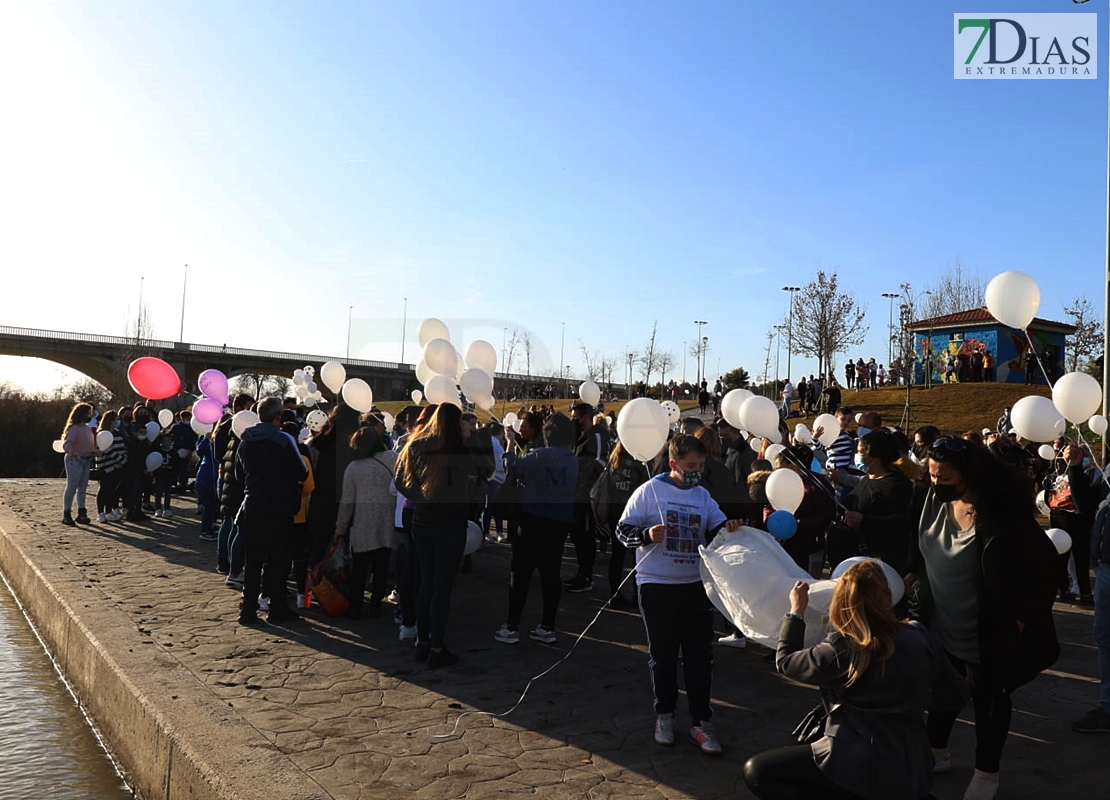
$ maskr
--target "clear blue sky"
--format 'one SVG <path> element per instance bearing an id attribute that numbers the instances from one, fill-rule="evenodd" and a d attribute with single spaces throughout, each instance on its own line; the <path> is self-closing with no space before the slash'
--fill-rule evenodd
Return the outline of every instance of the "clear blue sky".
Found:
<path id="1" fill-rule="evenodd" d="M 1101 47 L 1098 81 L 955 81 L 951 73 L 953 12 L 1098 12 L 1101 45 L 1106 42 L 1106 3 L 1007 0 L 1001 3 L 747 2 L 503 2 L 154 3 L 26 3 L 6 6 L 0 32 L 0 79 L 6 104 L 0 143 L 5 224 L 0 250 L 10 288 L 2 324 L 109 334 L 123 334 L 142 290 L 159 338 L 179 338 L 184 263 L 189 265 L 184 340 L 343 356 L 352 315 L 352 354 L 396 360 L 407 297 L 406 361 L 415 360 L 417 323 L 430 315 L 448 320 L 457 346 L 485 337 L 500 351 L 506 326 L 531 329 L 537 343 L 532 370 L 557 369 L 564 323 L 563 362 L 582 375 L 578 342 L 615 357 L 644 345 L 657 318 L 661 345 L 677 354 L 696 336 L 694 318 L 708 320 L 710 376 L 739 364 L 760 373 L 765 332 L 786 316 L 785 284 L 804 286 L 818 269 L 834 270 L 869 312 L 869 340 L 851 353 L 886 360 L 887 293 L 904 281 L 926 285 L 958 258 L 985 280 L 1008 268 L 1027 271 L 1042 285 L 1041 316 L 1062 319 L 1062 304 L 1083 293 L 1102 308 L 1106 201 L 1107 53 Z M 7 380 L 29 385 L 60 376 L 27 360 L 2 359 Z M 794 358 L 794 375 L 816 369 L 813 360 Z"/>

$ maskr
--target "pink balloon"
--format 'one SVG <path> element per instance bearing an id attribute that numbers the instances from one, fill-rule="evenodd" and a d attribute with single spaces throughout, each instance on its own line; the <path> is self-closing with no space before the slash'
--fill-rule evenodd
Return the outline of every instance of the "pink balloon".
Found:
<path id="1" fill-rule="evenodd" d="M 194 405 L 192 410 L 194 419 L 203 424 L 213 424 L 219 421 L 223 415 L 223 404 L 212 398 L 206 397 L 197 401 Z"/>
<path id="2" fill-rule="evenodd" d="M 163 360 L 155 357 L 147 357 L 136 358 L 128 367 L 128 377 L 130 384 L 137 394 L 145 398 L 156 400 L 169 398 L 179 393 L 181 388 L 180 379 L 173 367 Z"/>
<path id="3" fill-rule="evenodd" d="M 225 406 L 228 402 L 228 382 L 226 376 L 218 370 L 208 369 L 201 373 L 198 379 L 198 387 L 205 396 L 213 399 Z"/>

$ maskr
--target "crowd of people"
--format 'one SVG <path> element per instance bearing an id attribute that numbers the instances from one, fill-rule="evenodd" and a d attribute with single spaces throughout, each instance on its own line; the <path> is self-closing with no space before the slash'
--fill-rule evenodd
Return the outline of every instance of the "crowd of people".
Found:
<path id="1" fill-rule="evenodd" d="M 708 755 L 722 752 L 711 705 L 715 613 L 700 576 L 698 548 L 743 526 L 766 530 L 772 513 L 765 486 L 775 470 L 791 470 L 804 485 L 794 533 L 779 540 L 786 553 L 815 581 L 857 555 L 881 560 L 903 575 L 906 597 L 896 605 L 883 572 L 870 561 L 854 564 L 839 580 L 828 615 L 833 631 L 817 648 L 802 648 L 808 584 L 799 581 L 788 598 L 775 663 L 789 677 L 820 686 L 827 719 L 803 746 L 757 756 L 745 766 L 745 781 L 759 797 L 926 797 L 933 773 L 952 768 L 949 733 L 968 696 L 975 711 L 975 772 L 964 798 L 995 797 L 1014 691 L 1052 664 L 1059 651 L 1051 614 L 1055 598 L 1095 607 L 1102 692 L 1099 707 L 1074 724 L 1078 731 L 1110 731 L 1110 539 L 1101 473 L 1080 444 L 1060 440 L 1052 463 L 1015 438 L 1005 412 L 996 429 L 944 435 L 933 425 L 908 432 L 884 426 L 879 413 L 833 405 L 841 430 L 830 446 L 796 440 L 782 419 L 782 445 L 750 439 L 722 418 L 683 417 L 672 429 L 667 445 L 647 463 L 632 457 L 618 440 L 615 419 L 580 401 L 563 413 L 553 406 L 521 408 L 514 426 L 486 422 L 452 404 L 405 407 L 388 431 L 384 415 L 335 404 L 323 425 L 308 433 L 295 399 L 238 395 L 213 431 L 198 436 L 186 410 L 163 427 L 151 403 L 102 413 L 84 402 L 73 407 L 63 434 L 67 482 L 63 500 L 63 524 L 92 525 L 85 501 L 92 468 L 99 479 L 96 507 L 98 523 L 172 515 L 171 498 L 193 479 L 202 539 L 215 542 L 216 567 L 241 594 L 240 624 L 294 623 L 308 604 L 320 565 L 337 551 L 347 555 L 346 615 L 379 617 L 392 598 L 399 636 L 430 669 L 449 667 L 460 659 L 448 644 L 452 592 L 458 572 L 466 570 L 468 529 L 476 522 L 488 545 L 507 540 L 512 553 L 505 614 L 492 639 L 509 646 L 520 643 L 532 575 L 538 572 L 542 610 L 527 638 L 554 644 L 562 593 L 593 592 L 598 551 L 607 556 L 607 594 L 613 607 L 639 607 L 648 646 L 657 745 L 674 745 L 679 668 L 683 670 L 690 722 L 686 737 Z M 1052 522 L 1072 534 L 1073 550 L 1060 556 L 1037 522 L 1036 489 L 1041 485 Z M 259 422 L 237 432 L 233 414 L 252 407 Z M 718 645 L 744 647 L 744 632 L 731 627 Z M 566 543 L 574 552 L 575 572 L 564 578 L 561 572 Z M 635 593 L 625 594 L 629 550 L 634 554 Z M 1089 568 L 1092 555 L 1098 566 L 1094 593 Z"/>

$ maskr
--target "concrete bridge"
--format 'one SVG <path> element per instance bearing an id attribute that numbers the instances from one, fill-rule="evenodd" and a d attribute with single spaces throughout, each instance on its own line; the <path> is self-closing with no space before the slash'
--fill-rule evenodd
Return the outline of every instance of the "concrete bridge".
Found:
<path id="1" fill-rule="evenodd" d="M 126 382 L 126 370 L 131 361 L 141 356 L 154 356 L 165 360 L 178 372 L 185 392 L 194 392 L 199 374 L 206 369 L 218 369 L 229 378 L 245 374 L 291 376 L 294 370 L 310 364 L 318 368 L 326 361 L 335 360 L 343 363 L 348 378 L 361 378 L 370 385 L 376 398 L 383 400 L 403 400 L 418 386 L 414 365 L 306 354 L 285 353 L 181 342 L 0 326 L 0 355 L 35 357 L 51 361 L 81 372 L 107 387 L 119 386 Z M 532 396 L 531 386 L 560 383 L 558 378 L 499 373 L 495 377 L 495 386 L 498 396 Z M 320 381 L 320 389 L 327 397 L 332 395 Z"/>

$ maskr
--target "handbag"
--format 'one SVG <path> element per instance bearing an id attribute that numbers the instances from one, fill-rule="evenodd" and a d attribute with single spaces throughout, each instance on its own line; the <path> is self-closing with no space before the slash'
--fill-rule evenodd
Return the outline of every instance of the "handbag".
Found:
<path id="1" fill-rule="evenodd" d="M 492 501 L 491 508 L 493 516 L 507 520 L 515 520 L 520 514 L 520 488 L 516 479 L 514 465 L 507 467 L 505 480 Z"/>
<path id="2" fill-rule="evenodd" d="M 819 704 L 806 714 L 791 733 L 799 744 L 811 744 L 824 736 L 825 725 L 828 714 L 823 704 Z"/>

